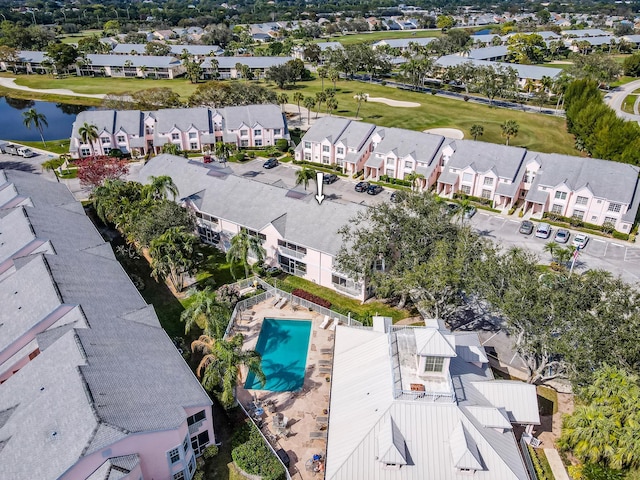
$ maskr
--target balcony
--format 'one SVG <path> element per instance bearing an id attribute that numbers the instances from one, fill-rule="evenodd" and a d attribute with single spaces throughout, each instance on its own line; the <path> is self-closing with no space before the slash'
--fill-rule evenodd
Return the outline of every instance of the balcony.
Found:
<path id="1" fill-rule="evenodd" d="M 307 253 L 302 253 L 282 246 L 278 246 L 278 249 L 280 253 L 291 258 L 300 259 L 304 258 L 306 254 Z"/>
<path id="2" fill-rule="evenodd" d="M 336 283 L 332 283 L 333 288 L 338 291 L 346 294 L 352 296 L 360 296 L 362 293 L 362 287 L 360 284 L 350 285 L 352 286 L 347 285 L 343 285 Z"/>

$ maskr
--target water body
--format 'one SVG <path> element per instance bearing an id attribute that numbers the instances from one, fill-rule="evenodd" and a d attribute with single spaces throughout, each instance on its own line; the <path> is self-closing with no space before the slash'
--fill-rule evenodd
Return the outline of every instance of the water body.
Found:
<path id="1" fill-rule="evenodd" d="M 92 108 L 79 105 L 75 105 L 38 101 L 26 100 L 0 96 L 0 139 L 22 141 L 39 141 L 40 137 L 38 130 L 33 127 L 29 129 L 24 126 L 23 112 L 33 108 L 46 116 L 48 127 L 43 127 L 44 140 L 55 140 L 69 138 L 71 134 L 72 125 L 78 113 Z"/>

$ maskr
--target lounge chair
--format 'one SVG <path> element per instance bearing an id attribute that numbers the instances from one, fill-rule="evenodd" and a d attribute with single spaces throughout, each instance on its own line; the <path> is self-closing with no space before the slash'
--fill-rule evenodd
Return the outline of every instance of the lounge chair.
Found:
<path id="1" fill-rule="evenodd" d="M 319 360 L 318 363 L 319 366 L 331 366 L 332 363 L 331 360 Z"/>
<path id="2" fill-rule="evenodd" d="M 323 348 L 319 350 L 322 355 L 331 355 L 333 353 L 333 349 L 331 348 Z"/>
<path id="3" fill-rule="evenodd" d="M 280 301 L 282 297 L 281 297 L 277 295 L 276 294 L 270 303 L 273 307 L 274 306 Z"/>
<path id="4" fill-rule="evenodd" d="M 318 370 L 320 374 L 330 374 L 331 372 L 331 368 L 327 367 L 320 367 Z"/>
<path id="5" fill-rule="evenodd" d="M 339 319 L 339 318 L 335 317 L 329 329 L 333 331 L 334 329 L 335 331 L 336 326 L 340 324 L 341 323 Z"/>
<path id="6" fill-rule="evenodd" d="M 325 315 L 324 318 L 323 322 L 321 323 L 319 328 L 324 330 L 325 329 L 328 327 L 331 322 L 331 318 L 327 315 Z"/>
<path id="7" fill-rule="evenodd" d="M 278 306 L 279 309 L 283 309 L 287 304 L 288 303 L 288 299 L 284 298 L 283 299 L 282 301 Z"/>
<path id="8" fill-rule="evenodd" d="M 328 432 L 326 431 L 317 431 L 315 432 L 310 432 L 310 439 L 326 439 L 328 435 Z"/>

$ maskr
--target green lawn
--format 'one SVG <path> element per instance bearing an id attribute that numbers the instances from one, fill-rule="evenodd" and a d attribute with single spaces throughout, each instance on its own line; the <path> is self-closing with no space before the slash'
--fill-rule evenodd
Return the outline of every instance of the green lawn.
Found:
<path id="1" fill-rule="evenodd" d="M 362 322 L 367 325 L 370 325 L 372 315 L 378 315 L 392 317 L 394 322 L 410 316 L 410 312 L 406 310 L 401 310 L 382 303 L 378 301 L 373 301 L 363 304 L 359 301 L 345 296 L 325 287 L 320 286 L 314 283 L 295 276 L 286 275 L 284 278 L 278 278 L 275 285 L 285 291 L 291 291 L 297 287 L 331 302 L 331 308 L 339 313 L 346 315 L 350 311 L 353 318 Z"/>
<path id="2" fill-rule="evenodd" d="M 344 45 L 360 43 L 364 42 L 369 43 L 385 39 L 421 38 L 434 37 L 443 36 L 442 30 L 407 30 L 405 31 L 377 31 L 354 33 L 338 36 L 333 36 L 329 39 L 325 38 L 320 39 L 317 41 L 338 41 Z M 477 31 L 491 28 L 493 26 L 488 26 L 465 28 L 467 30 Z"/>
<path id="3" fill-rule="evenodd" d="M 8 140 L 11 142 L 18 143 L 29 147 L 41 149 L 45 150 L 54 154 L 63 154 L 69 152 L 69 148 L 70 140 L 68 139 L 52 140 L 47 141 L 46 146 L 43 145 L 41 141 L 20 141 Z"/>
<path id="4" fill-rule="evenodd" d="M 78 33 L 72 34 L 68 34 L 60 36 L 59 39 L 61 43 L 70 44 L 77 44 L 80 39 L 88 37 L 95 35 L 102 37 L 103 35 L 103 31 L 99 29 L 94 29 L 92 30 L 84 30 Z"/>
<path id="5" fill-rule="evenodd" d="M 367 93 L 372 97 L 383 97 L 420 103 L 420 108 L 404 108 L 392 107 L 379 103 L 368 102 L 361 105 L 359 116 L 365 121 L 382 126 L 389 126 L 422 131 L 426 129 L 438 127 L 451 127 L 461 129 L 470 138 L 470 127 L 474 124 L 484 125 L 484 134 L 479 140 L 494 143 L 504 143 L 500 126 L 505 120 L 515 120 L 520 126 L 518 137 L 511 139 L 511 145 L 525 147 L 531 150 L 543 152 L 553 152 L 574 155 L 581 155 L 574 147 L 574 139 L 566 130 L 564 118 L 493 107 L 415 92 L 362 82 L 341 80 L 337 84 L 337 89 L 338 115 L 354 116 L 358 105 L 353 96 L 360 92 Z M 321 90 L 321 80 L 298 83 L 295 87 L 284 91 L 291 98 L 296 89 L 306 96 L 313 96 Z M 325 88 L 332 88 L 332 82 L 325 80 Z M 282 90 L 276 89 L 280 94 Z"/>
<path id="6" fill-rule="evenodd" d="M 633 93 L 627 96 L 624 100 L 622 106 L 622 110 L 627 113 L 634 114 L 634 105 L 639 94 Z"/>

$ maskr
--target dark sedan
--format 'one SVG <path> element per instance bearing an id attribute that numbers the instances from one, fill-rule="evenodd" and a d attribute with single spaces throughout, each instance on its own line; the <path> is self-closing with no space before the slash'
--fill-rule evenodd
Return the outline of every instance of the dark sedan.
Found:
<path id="1" fill-rule="evenodd" d="M 368 182 L 366 182 L 362 181 L 362 182 L 357 183 L 355 187 L 355 191 L 360 193 L 365 192 L 367 191 L 370 185 Z"/>
<path id="2" fill-rule="evenodd" d="M 337 175 L 335 174 L 325 173 L 323 176 L 323 184 L 331 184 L 337 181 L 338 179 Z"/>
<path id="3" fill-rule="evenodd" d="M 263 165 L 264 168 L 266 169 L 270 169 L 276 167 L 278 164 L 278 160 L 275 158 L 269 158 Z"/>
<path id="4" fill-rule="evenodd" d="M 370 185 L 367 190 L 367 194 L 372 195 L 376 195 L 383 191 L 383 187 L 382 186 L 373 184 L 374 185 Z"/>

